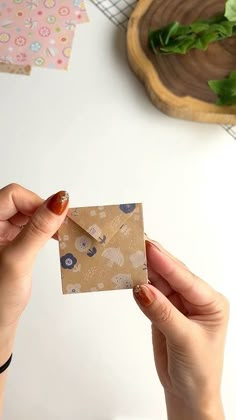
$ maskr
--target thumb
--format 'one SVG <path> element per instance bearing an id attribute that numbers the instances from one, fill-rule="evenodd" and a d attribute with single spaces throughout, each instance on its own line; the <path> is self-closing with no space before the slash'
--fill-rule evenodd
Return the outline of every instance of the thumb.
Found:
<path id="1" fill-rule="evenodd" d="M 170 342 L 177 345 L 182 344 L 187 332 L 189 327 L 187 318 L 157 289 L 151 285 L 150 284 L 138 286 L 134 289 L 134 296 L 136 301 L 143 312 L 150 320 L 164 335 Z"/>
<path id="2" fill-rule="evenodd" d="M 29 222 L 19 234 L 13 242 L 7 248 L 7 254 L 11 256 L 11 260 L 18 261 L 22 260 L 24 264 L 32 263 L 38 252 L 44 245 L 56 232 L 61 225 L 66 215 L 66 211 L 68 207 L 69 199 L 69 194 L 65 191 L 60 191 L 44 202 L 43 205 L 38 208 L 31 218 Z"/>

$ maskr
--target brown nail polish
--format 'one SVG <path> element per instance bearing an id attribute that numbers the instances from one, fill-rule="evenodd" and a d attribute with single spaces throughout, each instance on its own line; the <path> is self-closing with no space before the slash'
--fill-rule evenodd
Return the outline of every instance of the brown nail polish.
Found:
<path id="1" fill-rule="evenodd" d="M 61 215 L 65 210 L 68 204 L 69 198 L 69 194 L 65 191 L 60 191 L 51 197 L 47 204 L 48 209 L 57 215 Z"/>
<path id="2" fill-rule="evenodd" d="M 135 297 L 141 305 L 142 306 L 146 307 L 150 305 L 154 302 L 155 298 L 155 295 L 151 289 L 145 285 L 139 285 L 134 288 L 134 295 Z"/>

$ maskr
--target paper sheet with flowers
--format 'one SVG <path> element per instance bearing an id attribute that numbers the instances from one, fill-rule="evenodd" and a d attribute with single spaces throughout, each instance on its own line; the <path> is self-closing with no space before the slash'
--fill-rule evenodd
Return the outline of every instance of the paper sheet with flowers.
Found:
<path id="1" fill-rule="evenodd" d="M 13 68 L 29 68 L 33 66 L 62 69 L 67 69 L 69 61 L 75 31 L 77 24 L 87 22 L 88 18 L 83 0 L 3 0 L 0 4 L 0 62 Z"/>

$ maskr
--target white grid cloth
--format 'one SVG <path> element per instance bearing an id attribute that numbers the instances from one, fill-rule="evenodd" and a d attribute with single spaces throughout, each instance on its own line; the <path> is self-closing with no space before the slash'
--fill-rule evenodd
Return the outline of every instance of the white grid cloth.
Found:
<path id="1" fill-rule="evenodd" d="M 126 30 L 128 22 L 130 15 L 137 3 L 137 0 L 90 0 L 114 23 L 114 24 Z"/>
<path id="2" fill-rule="evenodd" d="M 105 15 L 110 20 L 117 26 L 125 30 L 127 29 L 128 21 L 131 14 L 137 3 L 137 0 L 91 0 Z M 221 125 L 227 132 L 230 135 L 236 140 L 236 126 Z"/>

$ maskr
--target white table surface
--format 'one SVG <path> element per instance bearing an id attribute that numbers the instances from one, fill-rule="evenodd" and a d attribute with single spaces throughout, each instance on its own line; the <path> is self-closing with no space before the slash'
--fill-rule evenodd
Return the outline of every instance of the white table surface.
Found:
<path id="1" fill-rule="evenodd" d="M 149 101 L 143 88 L 130 71 L 125 55 L 125 34 L 118 29 L 90 2 L 88 8 L 91 23 L 78 26 L 69 72 L 64 72 L 34 68 L 31 77 L 24 77 L 0 74 L 1 186 L 15 181 L 46 197 L 60 189 L 67 189 L 70 193 L 72 206 L 142 201 L 144 203 L 146 232 L 161 242 L 195 271 L 230 298 L 232 309 L 226 354 L 223 388 L 224 403 L 228 420 L 236 419 L 235 387 L 236 365 L 235 359 L 236 349 L 235 333 L 236 321 L 236 269 L 235 265 L 236 209 L 235 189 L 236 179 L 236 143 L 220 126 L 198 124 L 171 119 L 158 112 Z M 61 291 L 57 244 L 52 241 L 39 256 L 35 269 L 32 299 L 24 315 L 18 332 L 13 363 L 9 373 L 4 420 L 110 420 L 119 416 L 152 420 L 166 418 L 162 389 L 157 380 L 153 362 L 149 323 L 134 304 L 131 291 L 94 293 L 75 296 L 62 296 Z"/>

